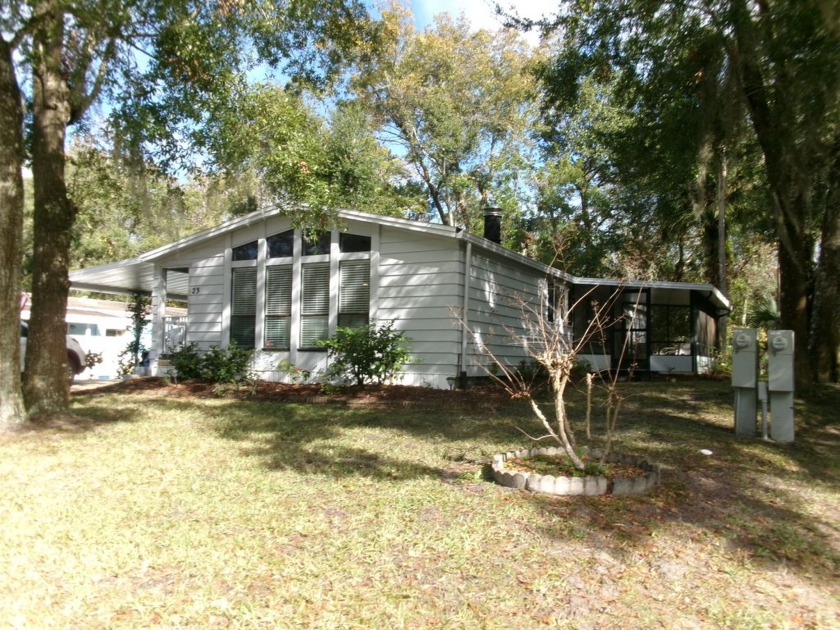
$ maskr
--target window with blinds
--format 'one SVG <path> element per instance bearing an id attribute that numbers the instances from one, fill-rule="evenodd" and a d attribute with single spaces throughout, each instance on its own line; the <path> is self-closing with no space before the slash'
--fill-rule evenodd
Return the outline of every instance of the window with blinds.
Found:
<path id="1" fill-rule="evenodd" d="M 357 260 L 355 261 L 342 261 L 339 267 L 340 277 L 338 325 L 342 327 L 356 328 L 366 326 L 369 320 L 370 298 L 370 260 Z"/>
<path id="2" fill-rule="evenodd" d="M 302 267 L 301 308 L 301 332 L 300 347 L 306 349 L 312 349 L 317 347 L 316 342 L 320 340 L 326 340 L 329 336 L 330 269 L 329 263 L 308 264 Z"/>
<path id="3" fill-rule="evenodd" d="M 232 269 L 232 289 L 230 335 L 231 342 L 235 342 L 239 347 L 255 348 L 255 332 L 257 281 L 257 268 L 250 267 Z"/>
<path id="4" fill-rule="evenodd" d="M 292 265 L 283 265 L 281 266 L 270 266 L 266 268 L 264 338 L 264 348 L 288 350 L 290 346 L 291 316 L 292 286 Z"/>

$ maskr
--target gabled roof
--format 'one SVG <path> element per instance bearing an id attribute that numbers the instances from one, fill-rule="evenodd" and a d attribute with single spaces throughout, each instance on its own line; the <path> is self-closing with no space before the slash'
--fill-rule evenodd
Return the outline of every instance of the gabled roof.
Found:
<path id="1" fill-rule="evenodd" d="M 151 293 L 154 287 L 154 271 L 156 262 L 182 250 L 288 212 L 280 207 L 258 211 L 232 219 L 215 227 L 201 231 L 172 243 L 128 259 L 105 265 L 70 272 L 70 280 L 74 289 L 110 293 L 123 293 L 135 291 Z M 549 276 L 575 284 L 596 285 L 637 288 L 646 287 L 703 291 L 719 309 L 727 310 L 731 307 L 725 296 L 716 288 L 711 285 L 652 281 L 648 282 L 631 282 L 609 279 L 578 278 L 521 255 L 484 238 L 469 234 L 459 228 L 349 210 L 341 210 L 338 217 L 343 220 L 355 220 L 427 235 L 434 235 L 460 240 L 509 260 L 513 263 L 533 268 Z"/>

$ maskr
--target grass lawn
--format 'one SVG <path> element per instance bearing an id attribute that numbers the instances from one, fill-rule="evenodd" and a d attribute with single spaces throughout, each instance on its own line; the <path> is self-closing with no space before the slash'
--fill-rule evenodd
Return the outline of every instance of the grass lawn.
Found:
<path id="1" fill-rule="evenodd" d="M 363 407 L 247 401 L 190 395 L 170 386 L 135 392 L 91 392 L 75 397 L 73 407 L 80 422 L 0 438 L 0 628 L 537 628 L 548 627 L 693 628 L 840 628 L 840 389 L 823 389 L 806 403 L 797 402 L 797 441 L 792 447 L 736 438 L 732 431 L 732 391 L 727 383 L 701 381 L 627 384 L 619 451 L 640 455 L 663 465 L 663 487 L 646 497 L 551 498 L 502 488 L 483 479 L 482 466 L 494 453 L 530 444 L 516 426 L 539 431 L 520 404 L 447 404 L 449 393 L 436 405 Z"/>

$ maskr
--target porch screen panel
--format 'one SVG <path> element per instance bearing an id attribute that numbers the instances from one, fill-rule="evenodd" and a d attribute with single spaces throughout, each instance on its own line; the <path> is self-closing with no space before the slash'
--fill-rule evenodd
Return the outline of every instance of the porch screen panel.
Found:
<path id="1" fill-rule="evenodd" d="M 257 283 L 256 268 L 250 268 L 237 268 L 232 271 L 232 289 L 230 335 L 231 342 L 235 342 L 239 347 L 255 348 L 255 331 Z"/>
<path id="2" fill-rule="evenodd" d="M 301 333 L 300 348 L 316 348 L 316 341 L 328 339 L 329 333 L 330 271 L 329 263 L 319 263 L 302 266 L 301 315 Z"/>
<path id="3" fill-rule="evenodd" d="M 292 286 L 292 265 L 270 266 L 266 268 L 265 338 L 264 347 L 269 348 L 287 350 L 290 345 Z"/>
<path id="4" fill-rule="evenodd" d="M 356 328 L 366 326 L 369 320 L 370 296 L 370 260 L 360 260 L 358 261 L 345 261 L 340 263 L 340 281 L 338 326 Z"/>

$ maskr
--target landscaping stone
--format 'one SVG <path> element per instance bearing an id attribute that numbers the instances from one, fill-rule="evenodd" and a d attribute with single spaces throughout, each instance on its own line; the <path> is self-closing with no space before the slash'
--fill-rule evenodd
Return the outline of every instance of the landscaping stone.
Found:
<path id="1" fill-rule="evenodd" d="M 555 485 L 556 487 L 555 477 L 551 475 L 541 475 L 537 487 L 537 491 L 549 494 L 555 494 Z"/>
<path id="2" fill-rule="evenodd" d="M 561 449 L 551 447 L 527 450 L 523 449 L 517 451 L 494 455 L 492 459 L 493 479 L 502 486 L 547 494 L 597 496 L 609 493 L 617 495 L 636 495 L 644 493 L 661 484 L 661 467 L 634 456 L 610 454 L 607 458 L 608 462 L 636 466 L 646 471 L 644 475 L 633 478 L 615 477 L 611 487 L 608 479 L 603 476 L 571 477 L 563 476 L 541 475 L 534 473 L 513 472 L 505 470 L 505 461 L 512 459 L 525 459 L 539 455 L 562 455 Z M 597 454 L 593 450 L 592 457 Z"/>
<path id="3" fill-rule="evenodd" d="M 570 478 L 565 476 L 556 476 L 555 479 L 555 489 L 554 493 L 560 495 L 566 495 L 570 494 Z"/>

